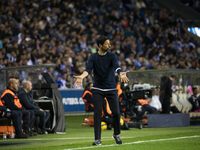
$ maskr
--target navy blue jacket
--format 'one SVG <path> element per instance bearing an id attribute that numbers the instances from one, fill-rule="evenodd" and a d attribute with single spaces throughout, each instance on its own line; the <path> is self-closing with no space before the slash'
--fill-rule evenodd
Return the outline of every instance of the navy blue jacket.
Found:
<path id="1" fill-rule="evenodd" d="M 116 71 L 119 74 L 121 72 L 121 68 L 119 67 L 118 62 L 116 55 L 110 52 L 108 52 L 104 55 L 99 55 L 98 52 L 94 54 L 93 54 L 89 57 L 87 66 L 85 71 L 88 72 L 89 75 L 93 69 L 94 76 L 94 80 L 93 89 L 116 89 L 115 74 Z"/>
<path id="2" fill-rule="evenodd" d="M 0 114 L 1 112 L 2 111 L 6 111 L 6 106 L 4 106 L 0 105 Z"/>
<path id="3" fill-rule="evenodd" d="M 25 109 L 36 110 L 40 110 L 40 108 L 34 100 L 31 94 L 32 93 L 28 93 L 22 88 L 21 87 L 18 91 L 18 95 L 17 95 L 20 100 L 21 103 L 23 107 L 27 108 Z"/>
<path id="4" fill-rule="evenodd" d="M 189 101 L 192 105 L 192 110 L 190 111 L 196 111 L 194 110 L 200 109 L 200 104 L 199 106 L 200 101 L 200 97 L 197 97 L 193 95 L 189 98 Z"/>

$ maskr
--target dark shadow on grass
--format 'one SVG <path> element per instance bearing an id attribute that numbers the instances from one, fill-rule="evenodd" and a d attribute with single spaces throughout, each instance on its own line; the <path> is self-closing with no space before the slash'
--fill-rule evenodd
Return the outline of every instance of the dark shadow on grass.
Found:
<path id="1" fill-rule="evenodd" d="M 7 142 L 5 143 L 0 143 L 0 147 L 12 146 L 19 145 L 25 145 L 30 144 L 32 143 L 22 142 L 19 143 L 18 141 L 17 143 L 9 142 L 11 143 Z"/>

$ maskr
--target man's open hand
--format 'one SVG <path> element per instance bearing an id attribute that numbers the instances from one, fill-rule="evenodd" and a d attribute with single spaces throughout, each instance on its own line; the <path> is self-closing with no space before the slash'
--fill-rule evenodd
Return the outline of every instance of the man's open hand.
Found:
<path id="1" fill-rule="evenodd" d="M 80 76 L 73 76 L 77 79 L 76 80 L 74 84 L 74 86 L 78 87 L 82 86 L 82 84 L 83 78 Z"/>
<path id="2" fill-rule="evenodd" d="M 120 72 L 120 76 L 121 82 L 127 83 L 129 80 L 126 75 L 129 71 L 125 71 L 127 72 Z"/>

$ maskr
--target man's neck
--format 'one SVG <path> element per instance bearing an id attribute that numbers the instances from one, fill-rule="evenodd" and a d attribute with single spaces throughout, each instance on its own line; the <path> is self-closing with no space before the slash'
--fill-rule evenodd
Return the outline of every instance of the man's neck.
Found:
<path id="1" fill-rule="evenodd" d="M 25 89 L 23 88 L 26 93 L 28 93 L 27 89 Z"/>
<path id="2" fill-rule="evenodd" d="M 15 92 L 15 91 L 12 87 L 8 87 L 9 89 Z"/>
<path id="3" fill-rule="evenodd" d="M 108 52 L 106 50 L 105 52 L 101 49 L 99 49 L 98 54 L 100 55 L 104 55 Z"/>

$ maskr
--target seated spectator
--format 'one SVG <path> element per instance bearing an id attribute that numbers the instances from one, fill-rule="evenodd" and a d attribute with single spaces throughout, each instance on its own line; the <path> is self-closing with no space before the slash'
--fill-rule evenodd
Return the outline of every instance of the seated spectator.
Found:
<path id="1" fill-rule="evenodd" d="M 140 115 L 141 119 L 147 110 L 150 114 L 156 114 L 157 113 L 157 109 L 149 105 L 149 102 L 145 99 L 138 99 L 138 101 L 142 106 L 142 111 Z"/>
<path id="2" fill-rule="evenodd" d="M 93 101 L 92 96 L 92 92 L 91 91 L 93 84 L 89 82 L 86 86 L 83 93 L 82 98 L 85 103 L 86 109 L 85 108 L 86 112 L 89 111 L 94 111 Z"/>
<path id="3" fill-rule="evenodd" d="M 18 80 L 13 78 L 11 78 L 8 83 L 8 87 L 4 92 L 1 97 L 1 100 L 4 105 L 12 111 L 18 112 L 22 113 L 23 126 L 23 130 L 27 135 L 32 136 L 36 135 L 32 130 L 34 119 L 34 115 L 35 117 L 34 111 L 30 110 L 26 110 L 22 105 L 20 102 L 19 98 L 16 96 L 16 92 L 18 89 Z"/>
<path id="4" fill-rule="evenodd" d="M 22 133 L 22 122 L 21 124 L 22 117 L 22 113 L 18 111 L 6 111 L 6 107 L 4 105 L 1 101 L 0 99 L 0 118 L 11 118 L 13 122 L 13 125 L 15 129 L 15 138 L 28 138 L 28 135 Z"/>
<path id="5" fill-rule="evenodd" d="M 34 102 L 32 95 L 30 92 L 32 89 L 32 83 L 29 81 L 24 80 L 22 84 L 22 88 L 19 89 L 18 94 L 18 98 L 19 98 L 22 105 L 24 107 L 29 110 L 30 110 L 34 111 L 35 115 L 35 116 L 39 116 L 40 120 L 39 125 L 38 134 L 47 134 L 47 132 L 45 132 L 45 125 L 48 120 L 50 116 L 50 113 L 42 109 L 38 106 L 36 102 Z"/>
<path id="6" fill-rule="evenodd" d="M 177 87 L 173 85 L 171 89 L 172 89 L 172 96 L 170 106 L 170 114 L 175 113 L 181 113 L 182 109 L 183 111 L 183 107 L 182 103 L 180 103 L 179 93 L 180 91 L 178 85 Z"/>
<path id="7" fill-rule="evenodd" d="M 59 74 L 58 77 L 58 82 L 57 80 L 58 88 L 64 89 L 67 89 L 66 81 L 67 79 L 67 72 L 63 72 L 61 77 Z"/>
<path id="8" fill-rule="evenodd" d="M 83 88 L 81 84 L 79 87 L 77 87 L 75 85 L 76 78 L 74 78 L 73 76 L 72 83 L 72 88 L 75 89 L 82 89 Z"/>
<path id="9" fill-rule="evenodd" d="M 161 112 L 162 110 L 162 106 L 159 99 L 159 88 L 155 88 L 157 89 L 153 89 L 152 94 L 153 92 L 152 96 L 151 101 L 150 99 L 149 105 L 157 109 L 157 112 Z"/>
<path id="10" fill-rule="evenodd" d="M 189 101 L 192 105 L 192 110 L 190 111 L 195 112 L 200 112 L 200 104 L 199 106 L 200 100 L 200 96 L 197 97 L 197 89 L 198 88 L 194 87 L 191 89 L 193 90 L 193 94 L 189 99 Z"/>

